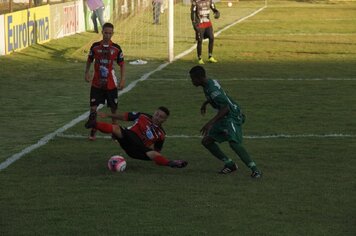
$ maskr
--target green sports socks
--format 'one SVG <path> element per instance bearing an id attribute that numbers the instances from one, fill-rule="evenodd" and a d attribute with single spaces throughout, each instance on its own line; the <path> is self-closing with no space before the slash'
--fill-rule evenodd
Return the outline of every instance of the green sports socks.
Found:
<path id="1" fill-rule="evenodd" d="M 211 143 L 207 145 L 204 145 L 210 152 L 213 155 L 217 158 L 225 163 L 225 165 L 230 165 L 234 164 L 234 162 L 224 154 L 216 143 Z"/>
<path id="2" fill-rule="evenodd" d="M 229 142 L 230 146 L 234 151 L 240 158 L 245 164 L 245 165 L 253 171 L 256 171 L 257 169 L 255 162 L 253 161 L 252 160 L 250 156 L 247 152 L 245 148 L 241 145 L 235 142 Z"/>

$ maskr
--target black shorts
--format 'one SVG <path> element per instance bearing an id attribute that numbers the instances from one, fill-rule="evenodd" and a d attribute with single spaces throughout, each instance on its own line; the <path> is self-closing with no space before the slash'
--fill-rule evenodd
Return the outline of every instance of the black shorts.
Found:
<path id="1" fill-rule="evenodd" d="M 139 137 L 132 131 L 121 127 L 120 126 L 123 137 L 121 138 L 116 138 L 120 144 L 120 145 L 129 156 L 135 159 L 146 160 L 151 160 L 146 154 L 146 152 L 151 151 L 151 149 L 147 148 Z"/>
<path id="2" fill-rule="evenodd" d="M 118 91 L 116 88 L 111 90 L 107 90 L 98 88 L 92 86 L 91 88 L 90 95 L 90 106 L 97 106 L 100 104 L 105 104 L 105 100 L 107 103 L 107 105 L 108 107 L 116 109 L 118 104 Z"/>
<path id="3" fill-rule="evenodd" d="M 207 38 L 212 39 L 214 38 L 213 29 L 211 25 L 210 27 L 206 28 L 199 28 L 196 32 L 196 40 L 202 40 Z"/>

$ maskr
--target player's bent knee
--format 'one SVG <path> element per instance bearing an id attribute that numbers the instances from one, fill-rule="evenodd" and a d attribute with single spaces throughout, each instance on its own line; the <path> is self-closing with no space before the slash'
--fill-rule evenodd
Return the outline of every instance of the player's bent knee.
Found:
<path id="1" fill-rule="evenodd" d="M 124 137 L 122 135 L 121 129 L 119 125 L 113 125 L 113 131 L 112 132 L 116 137 L 120 138 Z"/>
<path id="2" fill-rule="evenodd" d="M 151 151 L 146 152 L 146 155 L 152 160 L 158 156 L 162 155 L 158 152 L 153 150 Z"/>
<path id="3" fill-rule="evenodd" d="M 232 149 L 234 147 L 238 147 L 241 145 L 238 143 L 233 141 L 229 141 L 229 145 Z"/>

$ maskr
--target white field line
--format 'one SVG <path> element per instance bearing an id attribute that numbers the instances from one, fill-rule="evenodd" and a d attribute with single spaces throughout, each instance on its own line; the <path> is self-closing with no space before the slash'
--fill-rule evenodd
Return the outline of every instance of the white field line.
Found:
<path id="1" fill-rule="evenodd" d="M 223 32 L 237 24 L 257 14 L 266 8 L 267 8 L 267 1 L 265 1 L 265 5 L 259 9 L 251 13 L 251 14 L 244 17 L 229 25 L 228 25 L 214 34 L 216 37 L 220 35 Z"/>
<path id="2" fill-rule="evenodd" d="M 320 21 L 320 22 L 331 21 L 356 21 L 356 18 L 330 18 L 328 19 L 322 19 L 316 20 L 318 19 L 313 19 L 313 22 Z M 282 20 L 274 19 L 276 20 L 270 19 L 272 20 L 266 19 L 254 19 L 250 21 L 259 22 L 282 22 Z M 287 21 L 291 22 L 296 20 L 291 19 L 293 20 L 283 20 L 283 22 L 289 22 Z"/>
<path id="3" fill-rule="evenodd" d="M 71 121 L 67 124 L 42 138 L 36 143 L 32 145 L 27 147 L 20 152 L 13 155 L 0 164 L 0 171 L 6 168 L 13 163 L 21 158 L 25 155 L 42 146 L 46 144 L 56 136 L 62 133 L 87 118 L 89 114 L 89 110 Z M 120 96 L 130 91 L 135 87 L 138 82 L 143 81 L 149 78 L 149 76 L 156 72 L 161 70 L 166 67 L 169 63 L 168 62 L 158 66 L 157 68 L 145 74 L 137 80 L 134 81 L 129 84 L 125 89 L 121 90 L 118 94 L 118 96 Z M 100 109 L 103 107 L 102 105 L 97 108 Z"/>
<path id="4" fill-rule="evenodd" d="M 25 155 L 42 146 L 46 144 L 56 136 L 62 133 L 73 126 L 87 118 L 90 112 L 88 111 L 77 117 L 67 124 L 42 138 L 36 143 L 32 145 L 27 147 L 18 153 L 14 154 L 5 160 L 4 162 L 0 163 L 0 171 L 4 170 L 10 165 L 21 158 Z M 124 89 L 117 94 L 120 96 L 132 90 L 136 85 L 139 82 L 147 80 L 151 75 L 163 69 L 173 62 L 167 62 L 160 65 L 155 69 L 145 74 L 137 80 L 132 82 Z M 248 16 L 241 19 L 222 29 L 215 34 L 217 36 L 222 32 L 226 30 L 236 24 L 241 22 L 246 19 L 255 15 L 267 7 L 264 6 Z M 173 61 L 177 60 L 183 57 L 193 51 L 196 47 L 196 45 L 180 54 L 175 57 Z"/>
<path id="5" fill-rule="evenodd" d="M 354 78 L 334 78 L 329 77 L 325 78 L 233 78 L 228 80 L 234 80 L 257 81 L 356 81 L 356 77 Z"/>
<path id="6" fill-rule="evenodd" d="M 219 79 L 219 81 L 356 81 L 356 77 L 354 78 L 235 78 L 223 79 Z M 166 78 L 162 79 L 155 79 L 151 80 L 151 82 L 158 81 L 190 81 L 190 79 L 188 78 L 177 79 L 175 78 Z"/>
<path id="7" fill-rule="evenodd" d="M 246 139 L 280 139 L 284 138 L 285 139 L 306 138 L 355 138 L 356 134 L 350 134 L 334 133 L 331 133 L 327 134 L 282 134 L 260 135 L 247 135 L 243 137 Z M 61 133 L 56 136 L 63 138 L 74 139 L 86 139 L 89 137 L 84 135 L 76 134 L 65 134 Z M 181 134 L 179 135 L 168 135 L 165 137 L 170 138 L 184 138 L 188 139 L 193 138 L 202 138 L 202 136 L 198 135 L 185 135 Z M 107 135 L 109 136 L 98 135 L 97 138 L 102 139 L 111 139 L 111 136 Z"/>
<path id="8" fill-rule="evenodd" d="M 240 36 L 254 36 L 258 37 L 259 36 L 263 37 L 276 36 L 352 36 L 356 35 L 356 33 L 332 33 L 334 32 L 326 33 L 310 33 L 312 32 L 305 33 L 301 32 L 299 33 L 267 33 L 263 34 L 255 33 L 242 33 L 237 35 Z"/>
<path id="9" fill-rule="evenodd" d="M 244 17 L 236 21 L 229 25 L 228 25 L 214 34 L 215 37 L 217 37 L 223 32 L 237 24 L 242 22 L 251 17 L 257 14 L 266 8 L 267 8 L 267 1 L 265 1 L 265 5 L 262 7 L 251 13 L 251 14 Z M 173 61 L 174 61 L 183 57 L 187 55 L 193 51 L 196 47 L 196 44 L 187 50 L 176 56 Z M 209 40 L 207 39 L 203 40 L 205 41 Z"/>

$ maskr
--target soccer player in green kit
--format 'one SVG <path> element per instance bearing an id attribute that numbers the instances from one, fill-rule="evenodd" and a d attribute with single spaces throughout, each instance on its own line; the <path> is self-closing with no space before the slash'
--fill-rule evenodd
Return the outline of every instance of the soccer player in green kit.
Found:
<path id="1" fill-rule="evenodd" d="M 227 174 L 237 170 L 237 166 L 233 160 L 229 158 L 224 154 L 216 143 L 228 141 L 231 148 L 237 154 L 247 167 L 252 171 L 251 178 L 258 178 L 262 177 L 262 173 L 258 169 L 255 163 L 251 158 L 246 150 L 242 145 L 242 125 L 244 122 L 244 116 L 241 111 L 239 106 L 226 94 L 220 85 L 216 80 L 208 79 L 205 70 L 202 66 L 195 66 L 189 71 L 193 85 L 197 87 L 201 86 L 207 99 L 201 106 L 201 114 L 205 114 L 207 105 L 209 104 L 214 108 L 218 110 L 217 114 L 205 124 L 201 130 L 203 137 L 202 143 L 215 157 L 224 162 L 224 168 L 218 173 Z"/>

